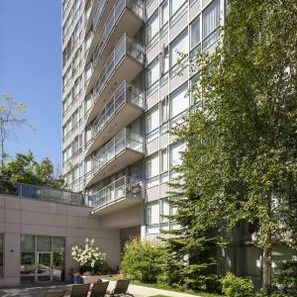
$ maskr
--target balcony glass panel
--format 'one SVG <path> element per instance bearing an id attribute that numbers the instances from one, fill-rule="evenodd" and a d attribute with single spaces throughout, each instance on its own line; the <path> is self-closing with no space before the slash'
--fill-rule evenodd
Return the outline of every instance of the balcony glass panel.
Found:
<path id="1" fill-rule="evenodd" d="M 126 55 L 131 57 L 143 65 L 145 56 L 142 46 L 138 44 L 126 35 L 125 35 L 118 44 L 108 59 L 106 63 L 103 68 L 96 85 L 94 94 L 94 98 L 98 98 L 98 96 L 104 87 L 112 73 L 116 68 L 120 62 L 124 57 Z"/>
<path id="2" fill-rule="evenodd" d="M 138 152 L 143 153 L 143 138 L 140 134 L 133 132 L 128 129 L 124 129 L 116 136 L 101 148 L 98 152 L 94 157 L 92 167 L 94 173 L 98 171 L 113 159 L 120 153 L 126 149 L 130 149 Z"/>
<path id="3" fill-rule="evenodd" d="M 121 199 L 133 196 L 138 197 L 143 197 L 143 185 L 142 181 L 130 177 L 124 176 L 111 183 L 93 194 L 93 200 L 94 202 L 93 207 L 98 209 L 108 205 Z"/>
<path id="4" fill-rule="evenodd" d="M 123 82 L 113 95 L 111 101 L 106 104 L 102 111 L 99 115 L 94 122 L 93 129 L 93 137 L 95 137 L 106 125 L 110 120 L 124 104 L 129 103 L 135 104 L 141 108 L 145 107 L 144 106 L 144 101 L 143 94 L 138 90 L 125 82 Z"/>
<path id="5" fill-rule="evenodd" d="M 122 13 L 126 8 L 129 9 L 142 20 L 144 19 L 144 7 L 143 2 L 135 0 L 118 0 L 114 6 L 107 20 L 98 40 L 99 40 L 99 42 L 95 50 L 94 55 L 94 64 L 96 65 L 103 50 L 106 43 L 110 36 Z M 97 21 L 98 22 L 99 18 Z"/>

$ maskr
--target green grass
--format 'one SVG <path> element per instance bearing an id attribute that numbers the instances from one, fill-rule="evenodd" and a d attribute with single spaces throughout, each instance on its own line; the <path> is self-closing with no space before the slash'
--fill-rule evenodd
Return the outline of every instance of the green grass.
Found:
<path id="1" fill-rule="evenodd" d="M 156 283 L 143 283 L 139 281 L 132 280 L 131 283 L 131 284 L 160 289 L 176 292 L 179 292 L 191 294 L 203 297 L 224 297 L 224 295 L 214 294 L 202 292 L 198 292 L 190 290 L 186 290 L 170 287 L 169 285 Z M 115 275 L 109 275 L 102 277 L 109 280 L 115 280 L 123 278 L 121 275 L 117 274 Z M 158 295 L 154 295 L 150 297 L 170 297 L 172 296 Z"/>

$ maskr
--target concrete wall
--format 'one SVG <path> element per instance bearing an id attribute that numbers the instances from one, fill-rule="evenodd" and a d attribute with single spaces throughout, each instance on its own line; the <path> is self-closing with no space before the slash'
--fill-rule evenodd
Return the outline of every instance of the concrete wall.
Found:
<path id="1" fill-rule="evenodd" d="M 73 264 L 71 257 L 71 247 L 76 244 L 84 242 L 86 237 L 95 238 L 96 245 L 107 254 L 107 260 L 112 267 L 118 267 L 120 259 L 120 238 L 119 229 L 115 229 L 103 227 L 102 223 L 100 218 L 90 216 L 90 209 L 85 207 L 79 207 L 39 201 L 27 198 L 22 198 L 11 196 L 0 195 L 0 233 L 4 234 L 4 278 L 0 278 L 0 286 L 18 285 L 20 281 L 20 236 L 24 234 L 54 236 L 62 236 L 66 238 L 66 252 L 65 259 L 66 265 L 66 276 L 67 278 L 69 269 Z"/>

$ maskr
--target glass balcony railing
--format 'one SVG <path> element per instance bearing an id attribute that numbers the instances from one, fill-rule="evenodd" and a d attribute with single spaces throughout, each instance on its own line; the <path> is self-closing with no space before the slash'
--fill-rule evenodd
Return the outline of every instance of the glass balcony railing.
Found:
<path id="1" fill-rule="evenodd" d="M 123 12 L 126 8 L 130 10 L 141 19 L 143 20 L 144 18 L 144 6 L 143 2 L 135 0 L 118 0 L 114 6 L 107 20 L 98 40 L 99 40 L 99 42 L 95 50 L 94 55 L 94 65 L 96 65 L 99 60 L 100 57 L 105 45 Z"/>
<path id="2" fill-rule="evenodd" d="M 133 132 L 129 129 L 125 128 L 111 140 L 104 145 L 93 158 L 92 165 L 92 170 L 94 175 L 104 167 L 122 152 L 127 149 L 130 149 L 139 153 L 143 153 L 144 147 L 143 142 L 143 138 L 140 134 Z"/>
<path id="3" fill-rule="evenodd" d="M 93 21 L 93 28 L 97 29 L 96 28 L 96 27 L 103 13 L 105 6 L 107 2 L 107 0 L 102 0 L 101 2 L 100 0 L 96 9 L 95 15 Z"/>
<path id="4" fill-rule="evenodd" d="M 144 108 L 144 96 L 134 87 L 130 85 L 124 81 L 115 92 L 112 96 L 111 100 L 104 107 L 102 111 L 99 115 L 95 120 L 92 129 L 92 135 L 93 139 L 99 132 L 103 130 L 107 124 L 113 117 L 121 107 L 128 103 L 133 104 L 141 108 Z"/>
<path id="5" fill-rule="evenodd" d="M 133 197 L 137 197 L 141 200 L 144 196 L 144 191 L 143 182 L 134 178 L 126 176 L 122 177 L 103 188 L 93 194 L 93 206 L 95 210 L 97 210 L 125 198 Z"/>
<path id="6" fill-rule="evenodd" d="M 92 204 L 93 198 L 90 196 L 72 192 L 64 189 L 59 189 L 51 187 L 34 185 L 21 183 L 13 183 L 6 181 L 0 180 L 0 194 L 17 196 L 21 198 L 28 198 L 35 199 L 41 201 L 78 206 L 88 206 Z"/>
<path id="7" fill-rule="evenodd" d="M 128 56 L 132 58 L 141 64 L 144 64 L 145 57 L 144 50 L 142 46 L 138 44 L 126 35 L 124 35 L 120 42 L 119 42 L 103 67 L 98 79 L 96 85 L 93 98 L 98 98 L 103 88 L 104 88 L 110 77 L 124 57 Z"/>

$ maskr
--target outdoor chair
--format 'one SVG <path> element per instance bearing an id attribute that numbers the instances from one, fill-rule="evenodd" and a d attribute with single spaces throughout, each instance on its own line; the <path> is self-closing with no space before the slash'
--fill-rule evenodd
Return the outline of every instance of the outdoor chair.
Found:
<path id="1" fill-rule="evenodd" d="M 72 286 L 71 293 L 70 297 L 87 297 L 90 286 L 90 284 L 77 284 L 79 285 L 74 285 Z"/>
<path id="2" fill-rule="evenodd" d="M 131 280 L 125 279 L 121 279 L 123 280 L 117 280 L 114 288 L 111 292 L 107 293 L 111 296 L 127 295 L 135 297 L 132 294 L 128 293 L 128 289 L 130 281 Z"/>
<path id="3" fill-rule="evenodd" d="M 91 294 L 90 297 L 104 297 L 107 291 L 107 288 L 109 284 L 109 281 L 105 281 L 107 282 L 100 282 L 94 283 L 91 290 Z"/>
<path id="4" fill-rule="evenodd" d="M 47 297 L 64 297 L 66 291 L 64 290 L 60 291 L 56 291 L 46 292 L 48 293 L 44 296 Z"/>

